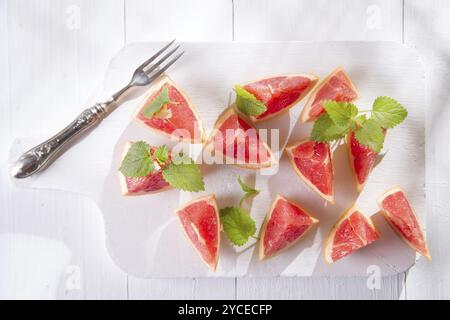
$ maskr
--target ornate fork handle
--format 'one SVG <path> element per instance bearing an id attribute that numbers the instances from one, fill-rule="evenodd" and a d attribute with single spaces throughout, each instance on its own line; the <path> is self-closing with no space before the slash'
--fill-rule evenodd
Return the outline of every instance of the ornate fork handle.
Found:
<path id="1" fill-rule="evenodd" d="M 104 118 L 116 108 L 120 97 L 129 89 L 136 86 L 145 86 L 151 83 L 159 77 L 173 64 L 183 55 L 184 51 L 173 56 L 180 46 L 178 45 L 162 56 L 159 56 L 173 44 L 175 40 L 173 40 L 136 68 L 129 83 L 110 97 L 106 102 L 96 104 L 92 107 L 85 110 L 69 125 L 53 137 L 29 150 L 20 157 L 12 168 L 12 175 L 16 178 L 24 178 L 42 170 L 50 164 L 63 152 L 68 149 L 63 147 L 76 139 L 84 132 L 95 127 Z M 165 64 L 162 63 L 171 57 Z"/>
<path id="2" fill-rule="evenodd" d="M 49 139 L 27 151 L 19 158 L 13 170 L 13 175 L 17 178 L 25 178 L 39 171 L 55 160 L 62 150 L 63 146 L 70 142 L 72 142 L 84 132 L 96 126 L 107 115 L 108 105 L 114 101 L 110 99 L 108 102 L 95 104 L 94 106 L 86 109 L 73 121 L 61 131 Z"/>

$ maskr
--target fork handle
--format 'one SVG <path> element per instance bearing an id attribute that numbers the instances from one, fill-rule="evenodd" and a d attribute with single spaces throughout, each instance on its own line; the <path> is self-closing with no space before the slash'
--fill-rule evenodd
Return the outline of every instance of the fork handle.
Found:
<path id="1" fill-rule="evenodd" d="M 24 178 L 40 171 L 53 162 L 60 155 L 65 151 L 63 147 L 65 145 L 76 140 L 81 134 L 94 127 L 108 114 L 107 112 L 109 104 L 113 103 L 114 99 L 112 99 L 104 103 L 97 103 L 93 106 L 84 110 L 80 115 L 61 131 L 49 139 L 29 150 L 20 156 L 12 170 L 12 175 L 16 178 Z"/>

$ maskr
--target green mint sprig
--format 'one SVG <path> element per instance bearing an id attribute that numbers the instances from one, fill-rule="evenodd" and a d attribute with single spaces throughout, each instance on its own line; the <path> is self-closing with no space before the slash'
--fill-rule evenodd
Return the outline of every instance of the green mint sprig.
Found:
<path id="1" fill-rule="evenodd" d="M 223 229 L 226 234 L 228 238 L 234 245 L 241 246 L 245 245 L 250 237 L 255 235 L 256 229 L 256 223 L 248 213 L 243 209 L 239 207 L 226 207 L 220 210 L 220 217 L 223 227 Z"/>
<path id="2" fill-rule="evenodd" d="M 383 146 L 385 136 L 384 129 L 392 128 L 403 122 L 409 112 L 397 101 L 389 97 L 382 96 L 375 99 L 371 110 L 368 111 L 371 115 L 369 119 L 364 112 L 360 112 L 354 104 L 346 102 L 326 101 L 323 104 L 326 112 L 315 121 L 311 134 L 311 139 L 320 142 L 328 142 L 341 139 L 350 132 L 355 132 L 355 137 L 359 143 L 368 147 L 376 152 L 380 152 Z"/>
<path id="3" fill-rule="evenodd" d="M 248 198 L 255 195 L 259 194 L 260 190 L 255 189 L 246 184 L 241 180 L 240 176 L 238 176 L 237 180 L 241 188 L 244 193 L 239 202 L 239 205 L 242 206 L 243 201 Z"/>
<path id="4" fill-rule="evenodd" d="M 165 180 L 172 186 L 176 188 L 181 190 L 186 191 L 196 192 L 205 190 L 205 187 L 202 175 L 197 165 L 193 162 L 189 163 L 181 163 L 177 164 L 173 163 L 168 164 L 167 166 L 163 168 L 162 173 Z"/>
<path id="5" fill-rule="evenodd" d="M 169 184 L 175 188 L 185 191 L 197 192 L 205 189 L 204 181 L 201 173 L 198 167 L 191 158 L 183 154 L 178 154 L 173 157 L 176 159 L 182 159 L 182 161 L 170 161 L 169 152 L 166 145 L 156 148 L 152 155 L 150 146 L 145 141 L 139 141 L 132 144 L 122 161 L 119 170 L 125 177 L 144 177 L 155 171 L 155 162 L 160 166 L 163 177 Z"/>
<path id="6" fill-rule="evenodd" d="M 267 109 L 263 102 L 259 101 L 254 95 L 246 90 L 240 85 L 235 86 L 236 97 L 236 101 L 235 103 L 238 110 L 244 114 L 250 116 L 257 116 L 264 113 Z"/>
<path id="7" fill-rule="evenodd" d="M 156 114 L 161 111 L 162 107 L 167 104 L 170 103 L 168 88 L 164 87 L 162 91 L 147 105 L 143 111 L 144 116 L 150 119 L 151 118 Z"/>
<path id="8" fill-rule="evenodd" d="M 164 145 L 157 147 L 153 154 L 153 156 L 160 165 L 162 165 L 166 163 L 169 159 L 169 154 L 168 147 L 165 145 Z"/>
<path id="9" fill-rule="evenodd" d="M 119 171 L 125 176 L 130 177 L 144 177 L 154 170 L 154 163 L 150 156 L 150 146 L 146 142 L 142 141 L 137 142 L 132 144 L 127 152 L 127 153 L 122 161 Z"/>
<path id="10" fill-rule="evenodd" d="M 260 191 L 253 188 L 244 183 L 238 175 L 237 181 L 245 194 L 241 199 L 238 206 L 234 206 L 226 207 L 220 210 L 220 217 L 223 228 L 224 231 L 231 243 L 237 246 L 242 246 L 246 244 L 251 236 L 256 239 L 255 235 L 256 231 L 256 223 L 248 212 L 241 207 L 244 199 L 253 195 L 257 195 Z"/>

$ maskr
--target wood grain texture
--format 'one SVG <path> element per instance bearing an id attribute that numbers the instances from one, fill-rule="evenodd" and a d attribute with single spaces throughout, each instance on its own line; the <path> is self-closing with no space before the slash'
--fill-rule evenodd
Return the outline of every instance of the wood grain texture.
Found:
<path id="1" fill-rule="evenodd" d="M 402 41 L 402 1 L 307 1 L 269 1 L 235 0 L 234 17 L 234 39 L 252 41 L 283 40 L 304 40 L 308 41 L 321 40 L 385 40 Z M 340 295 L 336 298 L 355 297 L 354 293 L 355 287 L 359 295 L 366 298 L 372 298 L 374 293 L 365 286 L 365 280 L 354 278 L 294 278 L 289 280 L 275 278 L 253 280 L 237 279 L 237 297 L 244 297 L 249 298 L 253 296 L 263 299 L 273 299 L 277 297 L 272 288 L 278 285 L 278 298 L 286 297 L 311 299 L 332 298 L 328 293 L 338 291 Z M 404 276 L 400 275 L 383 281 L 386 286 L 392 288 L 403 288 Z M 399 299 L 401 290 L 384 290 L 378 295 L 384 299 Z M 374 19 L 374 14 L 380 14 L 379 25 Z M 252 281 L 255 285 L 252 292 Z M 290 289 L 284 290 L 285 286 Z"/>
<path id="2" fill-rule="evenodd" d="M 227 41 L 232 40 L 232 0 L 226 0 L 210 1 L 206 0 L 182 1 L 173 0 L 165 1 L 159 1 L 125 0 L 125 9 L 126 43 L 132 42 L 166 40 L 176 38 L 182 41 Z M 173 279 L 155 280 L 141 280 L 134 278 L 129 278 L 129 298 L 151 298 L 155 299 L 172 298 L 208 298 L 232 298 L 235 294 L 235 279 L 177 280 Z"/>
<path id="3" fill-rule="evenodd" d="M 231 40 L 233 32 L 232 0 L 195 2 L 192 12 L 185 4 L 179 12 L 175 0 L 169 2 L 170 11 L 158 9 L 167 2 L 155 0 L 143 1 L 131 0 L 65 1 L 0 0 L 0 39 L 7 39 L 0 47 L 0 140 L 9 146 L 15 136 L 33 135 L 44 137 L 58 129 L 51 121 L 35 121 L 43 114 L 57 113 L 68 120 L 77 112 L 99 82 L 109 59 L 124 42 L 166 39 L 174 36 L 187 40 Z M 6 250 L 16 253 L 14 264 L 1 264 L 0 273 L 10 277 L 36 279 L 35 266 L 56 266 L 58 261 L 35 261 L 27 259 L 34 250 L 54 248 L 46 240 L 53 239 L 69 248 L 72 253 L 70 264 L 81 267 L 82 283 L 81 290 L 66 290 L 67 274 L 63 274 L 55 291 L 49 292 L 49 282 L 35 283 L 35 291 L 31 290 L 32 282 L 15 282 L 6 284 L 0 280 L 0 291 L 15 297 L 84 298 L 161 298 L 222 296 L 221 289 L 232 299 L 234 292 L 234 278 L 223 283 L 215 280 L 148 280 L 130 279 L 127 286 L 126 276 L 109 261 L 102 236 L 102 222 L 96 208 L 87 199 L 52 191 L 15 189 L 10 183 L 6 163 L 9 154 L 3 149 L 0 153 L 0 199 L 2 206 L 0 213 L 0 233 L 20 236 L 0 238 L 1 261 Z M 448 21 L 450 3 L 445 0 L 422 1 L 418 0 L 405 0 L 404 38 L 407 44 L 416 48 L 424 55 L 428 74 L 429 109 L 427 139 L 427 196 L 429 201 L 427 231 L 434 260 L 431 264 L 421 261 L 409 272 L 405 289 L 402 278 L 383 280 L 382 290 L 373 292 L 365 288 L 364 282 L 353 279 L 284 279 L 248 279 L 237 284 L 237 298 L 335 298 L 357 297 L 353 290 L 363 297 L 399 298 L 450 298 L 449 256 L 448 252 L 449 208 L 447 201 L 450 195 L 448 162 L 449 156 L 446 138 L 449 134 L 445 121 L 448 117 L 449 44 Z M 402 40 L 402 1 L 322 1 L 302 1 L 234 0 L 235 40 Z M 64 25 L 68 16 L 66 11 L 73 3 L 82 9 L 81 30 L 68 32 Z M 367 11 L 371 4 L 379 5 L 383 14 L 381 28 L 373 28 L 374 7 Z M 170 23 L 158 18 L 165 27 L 163 32 L 151 19 L 153 11 L 168 14 Z M 23 84 L 27 78 L 26 69 L 31 69 L 31 81 L 37 84 L 23 94 Z M 25 234 L 43 238 L 39 245 L 31 238 L 21 238 Z M 69 88 L 59 84 L 59 79 L 68 79 Z M 40 112 L 30 117 L 29 112 L 39 108 Z M 212 10 L 203 11 L 204 4 Z M 335 19 L 343 14 L 347 19 Z M 200 17 L 212 13 L 211 17 Z M 180 27 L 177 21 L 184 21 Z"/>
<path id="4" fill-rule="evenodd" d="M 6 23 L 7 35 L 1 39 L 6 39 L 9 82 L 8 96 L 9 107 L 2 109 L 2 126 L 10 126 L 10 138 L 27 135 L 43 138 L 59 129 L 62 124 L 42 120 L 53 116 L 60 117 L 67 122 L 77 114 L 100 81 L 110 58 L 123 44 L 123 37 L 104 37 L 108 34 L 123 34 L 123 2 L 119 0 L 94 2 L 86 0 L 74 1 L 1 1 L 7 19 L 1 19 L 2 31 Z M 14 297 L 57 298 L 126 298 L 126 276 L 111 261 L 104 248 L 104 236 L 102 232 L 102 221 L 97 209 L 89 199 L 54 191 L 17 189 L 11 185 L 7 165 L 3 160 L 7 159 L 7 150 L 2 150 L 2 162 L 1 186 L 9 191 L 5 194 L 8 204 L 2 215 L 2 234 L 13 235 L 1 239 L 8 242 L 10 250 L 15 252 L 14 259 L 2 260 L 11 263 L 7 269 L 7 278 L 15 280 L 0 291 Z M 58 260 L 63 257 L 52 256 L 48 259 L 43 259 L 56 245 L 68 252 L 69 260 Z M 51 277 L 59 277 L 57 289 L 48 292 L 49 284 L 56 280 Z M 59 265 L 59 273 L 46 274 L 45 270 L 51 270 Z M 29 280 L 25 285 L 19 281 L 25 274 Z M 119 21 L 111 25 L 110 19 Z M 2 255 L 9 252 L 1 251 Z"/>
<path id="5" fill-rule="evenodd" d="M 356 300 L 395 299 L 402 299 L 404 273 L 399 275 L 383 278 L 378 289 L 368 289 L 366 278 L 350 278 L 346 277 L 338 278 L 319 278 L 315 277 L 309 278 L 292 278 L 294 279 L 280 278 L 262 279 L 256 278 L 239 280 L 237 287 L 237 299 L 259 299 L 263 300 L 270 299 L 297 299 L 301 300 L 306 299 Z"/>
<path id="6" fill-rule="evenodd" d="M 149 41 L 168 40 L 176 38 L 179 40 L 202 41 L 211 41 L 232 40 L 232 0 L 193 0 L 189 1 L 169 0 L 162 1 L 130 0 L 126 0 L 126 13 L 125 17 L 126 25 L 126 40 L 128 43 L 138 41 Z"/>
<path id="7" fill-rule="evenodd" d="M 235 279 L 170 279 L 140 279 L 133 277 L 129 277 L 128 285 L 129 295 L 129 299 L 178 299 L 182 300 L 195 299 L 209 299 L 213 300 L 218 299 L 235 299 Z"/>
<path id="8" fill-rule="evenodd" d="M 304 1 L 292 1 L 288 0 L 274 1 L 248 0 L 235 0 L 234 18 L 235 22 L 234 35 L 235 40 L 259 41 L 270 40 L 374 40 L 381 40 L 402 41 L 402 0 L 370 0 L 356 1 L 350 0 L 330 1 L 326 0 Z"/>
<path id="9" fill-rule="evenodd" d="M 450 258 L 448 247 L 450 240 L 450 206 L 448 202 L 450 195 L 450 170 L 448 166 L 450 151 L 447 146 L 450 133 L 450 128 L 447 123 L 450 116 L 450 92 L 448 86 L 450 79 L 450 30 L 449 26 L 450 2 L 444 0 L 428 1 L 406 0 L 405 5 L 405 21 L 404 36 L 406 44 L 416 49 L 422 54 L 426 71 L 427 89 L 427 119 L 426 161 L 427 181 L 426 187 L 427 193 L 428 214 L 426 224 L 427 236 L 433 261 L 429 263 L 423 260 L 410 270 L 407 279 L 407 299 L 450 299 Z"/>

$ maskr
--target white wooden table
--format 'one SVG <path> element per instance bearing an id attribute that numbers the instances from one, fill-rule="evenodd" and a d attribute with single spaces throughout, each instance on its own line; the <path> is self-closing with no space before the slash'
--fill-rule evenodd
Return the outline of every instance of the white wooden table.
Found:
<path id="1" fill-rule="evenodd" d="M 301 0 L 193 0 L 189 1 L 173 0 L 0 0 L 0 137 L 2 146 L 0 156 L 0 298 L 119 299 L 215 299 L 303 299 L 307 298 L 350 299 L 377 299 L 450 298 L 450 206 L 446 202 L 450 194 L 450 150 L 448 146 L 450 111 L 450 24 L 450 1 L 392 0 Z M 54 191 L 20 189 L 12 186 L 8 171 L 8 148 L 16 137 L 32 136 L 47 137 L 62 125 L 45 118 L 55 113 L 69 121 L 94 93 L 112 56 L 127 43 L 138 41 L 168 40 L 176 37 L 180 40 L 208 41 L 321 40 L 385 40 L 402 42 L 418 50 L 423 56 L 428 84 L 427 109 L 427 200 L 428 204 L 427 233 L 434 260 L 431 264 L 421 259 L 408 273 L 382 279 L 380 288 L 368 288 L 365 278 L 305 278 L 142 280 L 127 275 L 114 265 L 105 250 L 102 216 L 91 200 L 77 195 Z"/>

